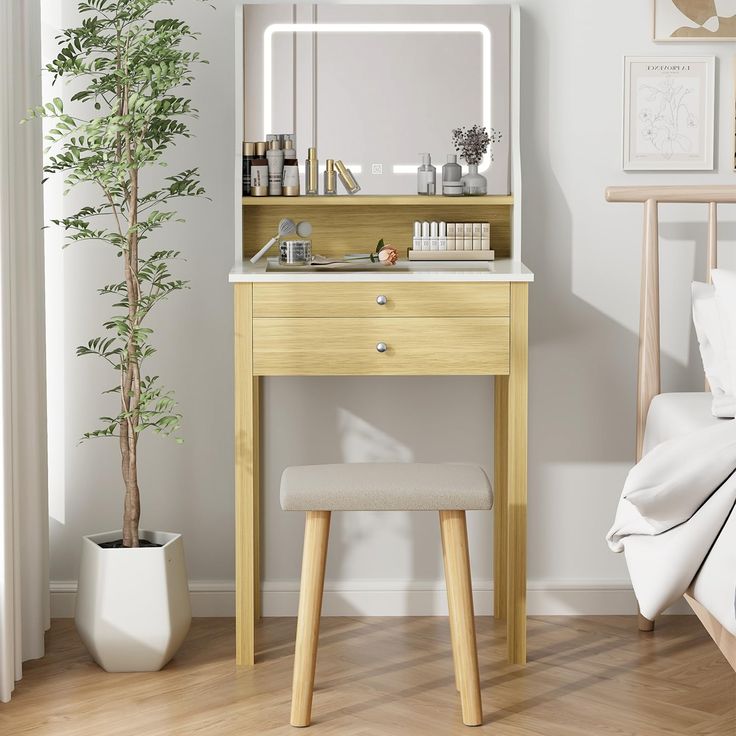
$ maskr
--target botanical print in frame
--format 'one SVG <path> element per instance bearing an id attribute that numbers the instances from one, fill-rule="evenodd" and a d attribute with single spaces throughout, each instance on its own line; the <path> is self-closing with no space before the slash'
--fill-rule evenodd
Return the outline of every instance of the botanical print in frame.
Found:
<path id="1" fill-rule="evenodd" d="M 714 101 L 715 57 L 624 57 L 624 70 L 623 169 L 631 170 L 712 170 L 714 141 Z"/>
<path id="2" fill-rule="evenodd" d="M 736 40 L 736 0 L 653 0 L 653 37 L 655 41 L 721 41 Z"/>

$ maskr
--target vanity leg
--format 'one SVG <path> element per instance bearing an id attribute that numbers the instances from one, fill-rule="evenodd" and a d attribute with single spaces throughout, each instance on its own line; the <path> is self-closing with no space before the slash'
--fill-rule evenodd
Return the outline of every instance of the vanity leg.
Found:
<path id="1" fill-rule="evenodd" d="M 507 614 L 508 556 L 508 530 L 507 526 L 508 490 L 508 376 L 496 376 L 494 382 L 494 494 L 493 511 L 494 517 L 493 584 L 494 615 L 495 619 L 505 619 Z"/>
<path id="2" fill-rule="evenodd" d="M 252 426 L 253 444 L 253 544 L 254 553 L 253 572 L 254 621 L 259 623 L 262 616 L 261 571 L 261 506 L 260 449 L 261 423 L 261 376 L 253 376 L 253 422 Z"/>
<path id="3" fill-rule="evenodd" d="M 527 456 L 528 370 L 528 285 L 524 283 L 511 283 L 510 331 L 510 370 L 507 389 L 508 393 L 507 437 L 508 441 L 507 465 L 507 528 L 508 532 L 507 641 L 509 663 L 526 664 L 526 573 L 527 521 Z"/>
<path id="4" fill-rule="evenodd" d="M 236 534 L 236 664 L 250 666 L 255 663 L 255 622 L 260 609 L 259 533 L 259 378 L 252 375 L 252 283 L 235 284 L 235 468 L 236 496 L 235 500 Z"/>

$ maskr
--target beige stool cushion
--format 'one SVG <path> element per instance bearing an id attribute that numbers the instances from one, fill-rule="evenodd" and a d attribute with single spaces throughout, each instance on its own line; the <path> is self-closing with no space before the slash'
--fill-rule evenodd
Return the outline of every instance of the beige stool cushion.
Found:
<path id="1" fill-rule="evenodd" d="M 282 509 L 292 511 L 344 511 L 455 510 L 489 510 L 492 506 L 492 488 L 487 476 L 480 466 L 467 464 L 368 463 L 289 466 L 282 474 L 280 496 Z"/>

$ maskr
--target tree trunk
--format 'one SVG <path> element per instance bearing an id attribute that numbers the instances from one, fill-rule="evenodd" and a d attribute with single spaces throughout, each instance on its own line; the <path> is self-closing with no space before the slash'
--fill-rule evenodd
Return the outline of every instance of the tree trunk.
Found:
<path id="1" fill-rule="evenodd" d="M 139 352 L 137 341 L 137 330 L 139 326 L 139 312 L 140 284 L 138 278 L 138 169 L 133 159 L 130 137 L 126 136 L 125 146 L 128 165 L 130 187 L 127 200 L 127 217 L 128 221 L 127 248 L 124 254 L 125 266 L 125 275 L 128 303 L 128 324 L 129 330 L 121 402 L 123 410 L 128 415 L 125 423 L 119 427 L 122 456 L 122 469 L 125 486 L 125 495 L 123 521 L 123 546 L 128 547 L 139 547 L 140 493 L 137 474 L 137 449 L 140 399 L 141 395 Z M 124 89 L 123 98 L 123 113 L 127 112 L 128 89 Z"/>

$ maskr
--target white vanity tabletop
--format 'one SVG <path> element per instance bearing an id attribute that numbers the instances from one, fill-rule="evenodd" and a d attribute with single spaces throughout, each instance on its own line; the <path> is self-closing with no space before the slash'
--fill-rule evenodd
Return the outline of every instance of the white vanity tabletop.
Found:
<path id="1" fill-rule="evenodd" d="M 237 262 L 229 272 L 229 283 L 254 282 L 275 282 L 279 283 L 298 282 L 380 282 L 392 281 L 413 282 L 532 282 L 535 276 L 522 262 L 509 259 L 500 259 L 490 262 L 466 261 L 452 261 L 436 262 L 399 260 L 395 266 L 386 266 L 367 262 L 358 267 L 332 269 L 324 267 L 317 270 L 312 267 L 280 267 L 276 258 L 263 258 L 255 264 L 245 261 Z"/>

